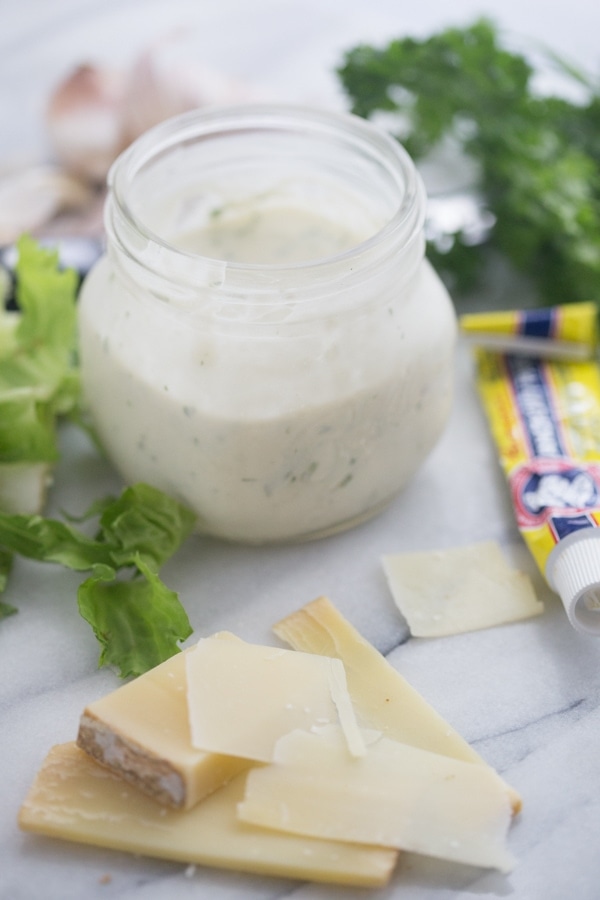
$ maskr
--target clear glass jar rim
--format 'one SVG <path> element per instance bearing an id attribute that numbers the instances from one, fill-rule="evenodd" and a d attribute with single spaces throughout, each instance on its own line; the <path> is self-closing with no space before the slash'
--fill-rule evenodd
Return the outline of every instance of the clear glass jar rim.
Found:
<path id="1" fill-rule="evenodd" d="M 425 191 L 419 174 L 411 158 L 401 144 L 389 134 L 366 120 L 353 114 L 285 104 L 246 104 L 195 110 L 173 117 L 148 130 L 129 146 L 114 162 L 108 175 L 107 232 L 115 234 L 110 218 L 116 214 L 121 225 L 174 257 L 199 260 L 220 265 L 226 264 L 230 271 L 280 275 L 287 272 L 321 271 L 346 259 L 354 259 L 362 253 L 368 254 L 392 242 L 396 253 L 404 248 L 422 231 L 425 213 Z M 205 257 L 177 248 L 152 230 L 134 213 L 127 200 L 127 192 L 134 178 L 146 165 L 182 143 L 221 134 L 260 129 L 292 128 L 303 134 L 309 127 L 314 134 L 344 136 L 358 148 L 368 148 L 373 159 L 383 165 L 402 191 L 398 208 L 385 225 L 364 241 L 341 253 L 294 264 L 252 264 Z"/>

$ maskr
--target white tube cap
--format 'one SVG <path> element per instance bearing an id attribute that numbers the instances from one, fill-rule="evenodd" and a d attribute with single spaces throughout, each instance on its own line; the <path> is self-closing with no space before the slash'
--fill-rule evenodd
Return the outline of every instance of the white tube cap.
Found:
<path id="1" fill-rule="evenodd" d="M 577 631 L 600 637 L 600 527 L 588 527 L 573 533 L 557 545 L 550 554 L 546 567 L 546 576 L 550 585 L 560 596 L 571 624 Z"/>

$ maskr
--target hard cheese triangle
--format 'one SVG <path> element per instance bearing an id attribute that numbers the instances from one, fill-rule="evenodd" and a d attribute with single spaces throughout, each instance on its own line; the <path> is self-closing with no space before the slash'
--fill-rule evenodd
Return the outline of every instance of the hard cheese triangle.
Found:
<path id="1" fill-rule="evenodd" d="M 178 808 L 188 809 L 249 765 L 248 760 L 199 750 L 192 746 L 188 718 L 187 689 L 185 662 L 189 650 L 171 658 L 152 670 L 87 706 L 81 717 L 77 739 L 78 745 L 93 758 L 161 803 Z"/>
<path id="2" fill-rule="evenodd" d="M 77 744 L 106 767 L 165 805 L 189 809 L 254 761 L 269 761 L 276 738 L 292 728 L 341 721 L 353 753 L 360 754 L 364 750 L 347 689 L 343 664 L 337 659 L 327 659 L 277 648 L 248 644 L 227 631 L 208 638 L 86 707 L 80 721 Z"/>
<path id="3" fill-rule="evenodd" d="M 243 797 L 244 775 L 239 776 L 189 811 L 167 809 L 126 784 L 118 777 L 97 764 L 74 743 L 55 746 L 46 759 L 20 811 L 19 824 L 24 830 L 58 838 L 154 857 L 282 877 L 364 886 L 380 886 L 386 883 L 396 862 L 397 852 L 392 850 L 299 837 L 246 824 L 236 818 L 236 805 Z"/>

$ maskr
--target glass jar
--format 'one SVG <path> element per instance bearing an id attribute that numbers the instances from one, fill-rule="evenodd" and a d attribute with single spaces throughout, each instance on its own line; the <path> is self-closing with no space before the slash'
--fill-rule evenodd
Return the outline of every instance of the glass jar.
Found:
<path id="1" fill-rule="evenodd" d="M 444 287 L 424 257 L 424 188 L 412 162 L 398 142 L 366 121 L 349 115 L 284 106 L 246 106 L 195 112 L 170 120 L 147 132 L 122 154 L 111 169 L 106 209 L 107 251 L 83 285 L 79 313 L 81 362 L 84 390 L 95 427 L 108 455 L 126 481 L 147 481 L 186 503 L 197 512 L 200 531 L 226 539 L 256 543 L 321 537 L 375 515 L 404 486 L 438 440 L 451 410 L 455 313 Z"/>

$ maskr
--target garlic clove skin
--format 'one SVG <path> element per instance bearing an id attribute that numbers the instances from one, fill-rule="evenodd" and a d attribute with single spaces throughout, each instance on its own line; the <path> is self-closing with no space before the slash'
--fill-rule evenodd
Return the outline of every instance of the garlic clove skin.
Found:
<path id="1" fill-rule="evenodd" d="M 76 177 L 50 165 L 37 165 L 25 169 L 7 172 L 0 175 L 0 245 L 11 244 L 24 232 L 36 232 L 55 217 L 58 213 L 68 210 L 83 210 L 94 200 L 94 193 L 88 184 Z"/>
<path id="2" fill-rule="evenodd" d="M 122 71 L 86 64 L 79 66 L 62 81 L 51 94 L 47 109 L 47 123 L 49 138 L 58 162 L 69 171 L 95 184 L 103 185 L 112 162 L 132 141 L 151 127 L 166 119 L 195 108 L 212 105 L 273 100 L 273 95 L 254 85 L 250 85 L 203 64 L 186 49 L 185 42 L 175 33 L 148 47 L 133 63 L 130 68 Z"/>
<path id="3" fill-rule="evenodd" d="M 94 183 L 104 184 L 110 164 L 124 147 L 121 116 L 123 96 L 127 78 L 123 72 L 85 64 L 79 66 L 59 84 L 50 97 L 47 109 L 47 123 L 49 138 L 58 161 L 68 170 Z"/>
<path id="4" fill-rule="evenodd" d="M 129 143 L 151 127 L 168 118 L 193 109 L 213 105 L 223 105 L 274 99 L 256 85 L 248 85 L 200 62 L 186 51 L 185 42 L 179 40 L 176 34 L 150 47 L 138 57 L 130 70 L 123 96 L 122 107 L 123 134 L 125 142 Z"/>

